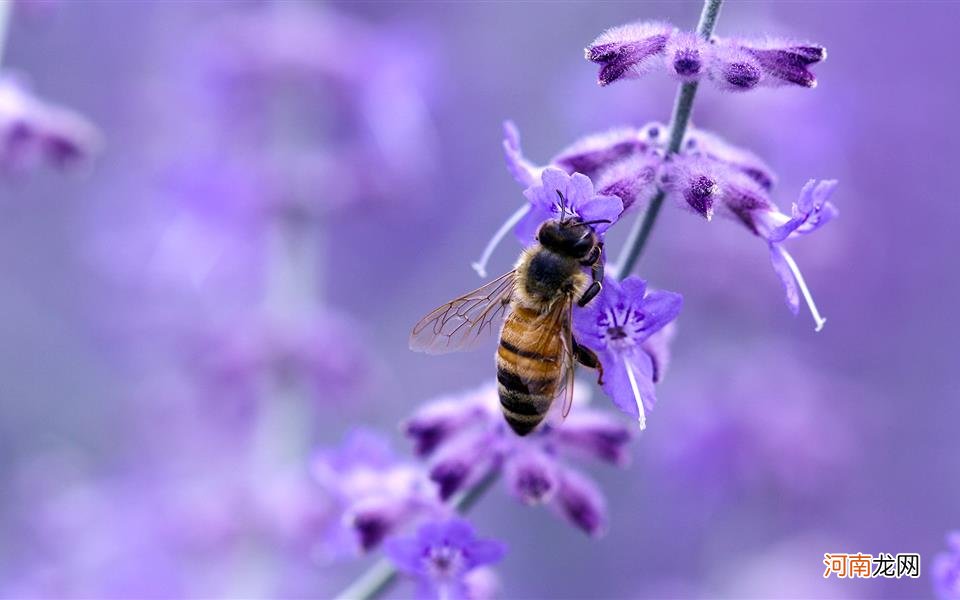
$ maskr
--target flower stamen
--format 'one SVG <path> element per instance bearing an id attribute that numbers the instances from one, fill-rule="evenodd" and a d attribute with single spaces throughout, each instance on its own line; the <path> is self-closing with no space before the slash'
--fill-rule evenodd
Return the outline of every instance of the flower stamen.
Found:
<path id="1" fill-rule="evenodd" d="M 638 409 L 639 417 L 638 416 L 639 426 L 641 431 L 645 430 L 646 425 L 645 412 L 642 399 L 634 373 L 627 356 L 623 356 L 623 361 L 635 400 Z"/>
<path id="2" fill-rule="evenodd" d="M 795 261 L 789 253 L 779 244 L 773 244 L 774 249 L 781 257 L 790 270 L 808 307 L 815 322 L 815 332 L 821 331 L 826 321 L 819 312 L 816 306 L 811 293 Z"/>
<path id="3" fill-rule="evenodd" d="M 531 209 L 531 205 L 526 203 L 509 217 L 494 234 L 485 247 L 479 260 L 471 264 L 471 266 L 479 276 L 485 278 L 487 275 L 486 267 L 490 258 L 498 245 L 503 239 L 520 221 Z"/>

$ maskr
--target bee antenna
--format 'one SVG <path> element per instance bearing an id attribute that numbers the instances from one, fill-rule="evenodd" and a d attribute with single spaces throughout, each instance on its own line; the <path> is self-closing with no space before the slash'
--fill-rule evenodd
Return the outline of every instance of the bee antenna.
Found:
<path id="1" fill-rule="evenodd" d="M 612 223 L 612 221 L 608 219 L 597 219 L 599 220 L 595 220 L 581 223 L 583 225 L 590 225 L 602 223 L 606 223 L 608 224 Z"/>
<path id="2" fill-rule="evenodd" d="M 566 206 L 566 200 L 563 194 L 560 190 L 555 190 L 560 200 L 559 205 L 561 210 L 560 217 L 560 222 L 561 226 L 566 226 L 565 216 L 567 207 Z"/>

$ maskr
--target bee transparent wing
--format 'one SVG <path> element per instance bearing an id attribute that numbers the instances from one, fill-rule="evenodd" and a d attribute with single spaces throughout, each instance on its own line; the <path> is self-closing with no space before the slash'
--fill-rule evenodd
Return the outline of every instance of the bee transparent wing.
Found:
<path id="1" fill-rule="evenodd" d="M 435 309 L 418 322 L 411 332 L 409 345 L 412 350 L 432 354 L 440 354 L 471 349 L 481 339 L 487 335 L 499 333 L 500 327 L 509 309 L 515 282 L 515 271 L 510 271 L 475 290 Z"/>
<path id="2" fill-rule="evenodd" d="M 573 305 L 573 297 L 568 295 L 564 312 L 565 316 L 561 338 L 564 347 L 562 355 L 563 365 L 560 386 L 557 397 L 562 399 L 562 415 L 565 420 L 572 407 L 574 390 L 576 362 L 574 352 L 573 323 L 572 317 Z"/>

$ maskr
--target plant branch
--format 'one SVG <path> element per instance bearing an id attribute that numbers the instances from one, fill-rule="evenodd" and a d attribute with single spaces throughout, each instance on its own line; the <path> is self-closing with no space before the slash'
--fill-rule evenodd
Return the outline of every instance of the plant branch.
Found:
<path id="1" fill-rule="evenodd" d="M 664 190 L 659 190 L 642 216 L 634 223 L 617 264 L 616 277 L 623 279 L 632 272 L 648 241 L 661 209 L 665 196 Z M 694 81 L 681 84 L 678 91 L 671 118 L 667 156 L 677 153 L 680 149 L 690 121 L 695 97 L 699 84 Z M 697 34 L 709 41 L 715 26 L 723 0 L 705 0 L 704 5 L 697 28 Z"/>
<path id="2" fill-rule="evenodd" d="M 398 573 L 388 559 L 380 559 L 336 598 L 340 600 L 372 600 L 390 588 L 397 579 Z M 630 273 L 641 253 L 652 230 L 664 199 L 664 195 L 661 190 L 656 196 L 642 218 L 636 222 L 618 264 L 616 276 L 622 278 Z M 671 120 L 667 155 L 678 153 L 689 123 L 697 87 L 696 81 L 682 84 L 677 96 Z M 477 484 L 454 499 L 451 504 L 460 513 L 467 512 L 482 499 L 499 476 L 498 470 L 494 469 Z M 701 37 L 709 39 L 716 24 L 722 0 L 705 0 L 697 30 Z"/>

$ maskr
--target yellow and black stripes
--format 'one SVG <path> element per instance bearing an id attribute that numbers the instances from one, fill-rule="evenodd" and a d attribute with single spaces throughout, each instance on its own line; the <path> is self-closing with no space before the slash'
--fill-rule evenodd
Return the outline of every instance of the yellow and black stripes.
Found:
<path id="1" fill-rule="evenodd" d="M 562 368 L 562 343 L 554 325 L 555 310 L 546 314 L 521 306 L 515 308 L 504 324 L 497 355 L 497 368 L 498 390 L 502 409 L 507 422 L 518 435 L 526 435 L 544 419 L 552 403 L 559 384 Z"/>

